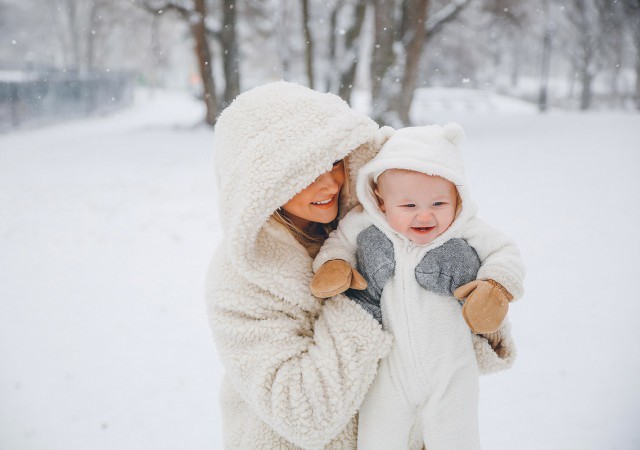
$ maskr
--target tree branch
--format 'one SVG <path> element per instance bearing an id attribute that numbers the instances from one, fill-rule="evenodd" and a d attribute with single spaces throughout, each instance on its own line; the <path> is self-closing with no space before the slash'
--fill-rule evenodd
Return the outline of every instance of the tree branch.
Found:
<path id="1" fill-rule="evenodd" d="M 444 25 L 456 19 L 459 14 L 470 4 L 471 0 L 458 0 L 448 4 L 439 11 L 431 15 L 430 16 L 426 23 L 426 33 L 425 38 L 427 41 L 441 30 Z"/>
<path id="2" fill-rule="evenodd" d="M 189 3 L 172 0 L 151 0 L 139 1 L 137 0 L 132 2 L 132 4 L 150 13 L 157 14 L 161 14 L 167 11 L 175 11 L 188 20 L 190 15 L 193 11 L 193 6 L 189 1 Z"/>

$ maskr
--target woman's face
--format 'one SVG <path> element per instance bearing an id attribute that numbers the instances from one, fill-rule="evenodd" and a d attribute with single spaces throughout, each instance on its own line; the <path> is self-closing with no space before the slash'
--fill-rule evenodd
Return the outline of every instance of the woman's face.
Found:
<path id="1" fill-rule="evenodd" d="M 331 170 L 321 175 L 309 186 L 297 194 L 282 207 L 288 217 L 299 229 L 304 230 L 309 226 L 311 222 L 324 223 L 330 223 L 337 217 L 338 211 L 338 196 L 345 181 L 344 160 L 339 160 L 334 163 Z"/>

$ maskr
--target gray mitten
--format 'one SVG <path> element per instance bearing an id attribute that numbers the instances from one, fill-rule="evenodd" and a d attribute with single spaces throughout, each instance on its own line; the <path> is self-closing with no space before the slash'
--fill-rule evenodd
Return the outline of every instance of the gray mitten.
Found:
<path id="1" fill-rule="evenodd" d="M 360 233 L 357 238 L 358 250 L 356 255 L 357 261 L 357 269 L 367 281 L 367 288 L 363 290 L 348 289 L 345 294 L 358 303 L 382 324 L 382 318 L 380 304 L 380 300 L 383 288 L 394 272 L 395 264 L 393 244 L 379 229 L 372 225 Z"/>
<path id="2" fill-rule="evenodd" d="M 426 253 L 422 260 L 415 269 L 416 281 L 427 290 L 438 294 L 449 296 L 459 287 L 474 280 L 481 265 L 480 260 L 475 250 L 463 239 L 456 238 L 448 241 L 441 246 Z"/>
<path id="3" fill-rule="evenodd" d="M 357 270 L 364 276 L 368 283 L 370 292 L 379 300 L 383 289 L 388 280 L 392 277 L 395 270 L 395 264 L 393 243 L 388 238 L 385 234 L 376 227 L 372 225 L 360 233 L 357 238 L 358 249 L 356 254 L 357 262 Z"/>

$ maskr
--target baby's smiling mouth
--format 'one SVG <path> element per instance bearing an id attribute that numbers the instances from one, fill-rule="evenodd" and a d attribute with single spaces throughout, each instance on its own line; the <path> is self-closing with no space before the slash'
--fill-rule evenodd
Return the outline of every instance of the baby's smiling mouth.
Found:
<path id="1" fill-rule="evenodd" d="M 435 229 L 435 226 L 431 226 L 433 227 L 411 227 L 412 229 L 413 230 L 419 233 L 427 233 Z"/>

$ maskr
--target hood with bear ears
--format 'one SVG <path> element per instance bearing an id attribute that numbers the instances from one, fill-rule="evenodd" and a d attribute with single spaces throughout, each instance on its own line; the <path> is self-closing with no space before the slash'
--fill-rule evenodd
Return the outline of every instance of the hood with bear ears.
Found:
<path id="1" fill-rule="evenodd" d="M 477 208 L 470 196 L 459 147 L 464 139 L 464 132 L 460 125 L 452 122 L 443 126 L 435 125 L 408 127 L 395 131 L 388 127 L 383 127 L 380 132 L 389 137 L 377 156 L 361 169 L 357 182 L 357 195 L 364 208 L 374 219 L 377 226 L 389 233 L 395 233 L 387 223 L 384 213 L 380 210 L 374 191 L 376 178 L 386 169 L 404 169 L 442 177 L 454 183 L 462 200 L 462 206 L 450 228 L 428 245 L 434 247 L 446 242 L 457 227 L 476 214 Z"/>
<path id="2" fill-rule="evenodd" d="M 223 228 L 226 251 L 233 265 L 246 276 L 256 279 L 273 258 L 275 241 L 284 241 L 289 252 L 297 253 L 304 250 L 289 233 L 278 231 L 271 216 L 273 212 L 314 181 L 318 176 L 331 169 L 334 162 L 349 155 L 346 168 L 351 186 L 344 185 L 340 200 L 340 214 L 343 215 L 357 203 L 355 196 L 355 180 L 359 168 L 375 155 L 382 144 L 383 137 L 374 121 L 350 108 L 346 102 L 334 94 L 318 92 L 293 83 L 281 81 L 256 87 L 241 94 L 222 112 L 215 127 L 214 158 L 219 198 L 220 218 Z M 310 258 L 306 254 L 307 263 L 310 267 Z"/>

